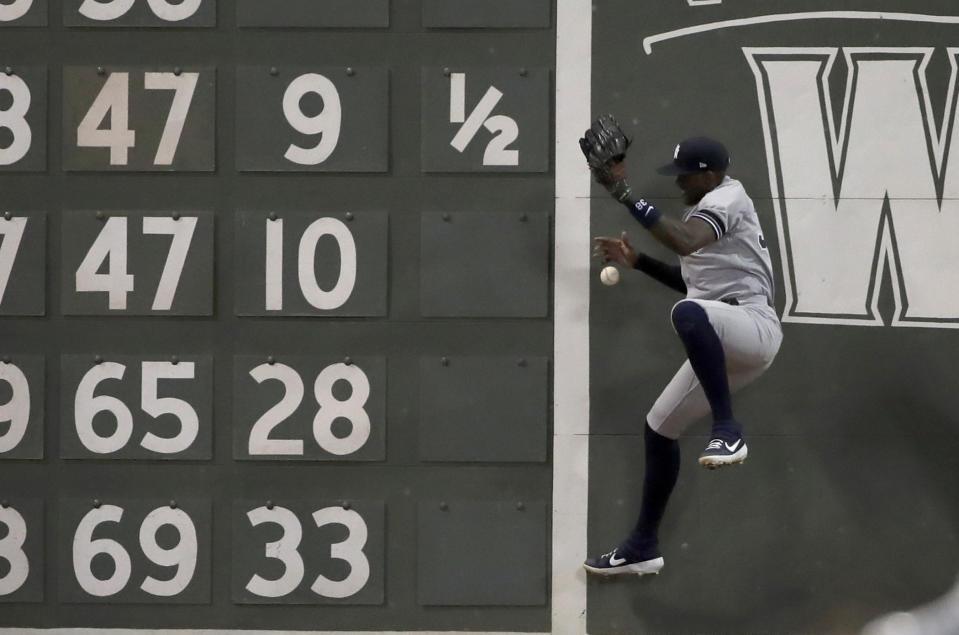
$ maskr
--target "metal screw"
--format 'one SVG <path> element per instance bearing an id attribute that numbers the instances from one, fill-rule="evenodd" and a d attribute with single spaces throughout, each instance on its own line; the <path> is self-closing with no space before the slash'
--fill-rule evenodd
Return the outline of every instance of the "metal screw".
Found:
<path id="1" fill-rule="evenodd" d="M 343 363 L 347 365 L 348 366 L 353 364 L 352 360 L 350 356 L 345 356 L 343 362 Z"/>
<path id="2" fill-rule="evenodd" d="M 450 222 L 451 220 L 451 215 L 448 213 L 444 213 L 442 216 L 442 220 L 446 222 Z"/>
<path id="3" fill-rule="evenodd" d="M 4 73 L 8 76 L 9 76 L 13 74 L 13 70 L 12 67 L 8 66 L 6 68 L 5 66 Z"/>
<path id="4" fill-rule="evenodd" d="M 179 67 L 175 67 L 173 71 L 174 75 L 179 76 L 181 75 L 182 71 L 183 70 Z"/>
<path id="5" fill-rule="evenodd" d="M 354 220 L 354 216 L 352 212 L 346 212 L 345 215 L 345 217 L 347 221 L 351 221 Z"/>
<path id="6" fill-rule="evenodd" d="M 347 67 L 345 73 L 346 71 L 346 75 L 351 77 L 355 75 L 355 70 L 351 67 Z"/>
<path id="7" fill-rule="evenodd" d="M 444 67 L 443 70 L 443 74 L 448 77 L 451 75 L 451 71 L 450 68 L 446 67 Z"/>
<path id="8" fill-rule="evenodd" d="M 95 217 L 99 220 L 105 220 L 106 216 L 102 211 L 98 211 L 95 213 Z"/>
<path id="9" fill-rule="evenodd" d="M 172 215 L 173 220 L 175 220 L 175 221 L 180 219 L 180 213 L 178 212 L 173 212 Z"/>
<path id="10" fill-rule="evenodd" d="M 516 509 L 520 511 L 526 510 L 525 509 L 525 503 L 522 501 L 520 501 L 516 503 Z"/>
<path id="11" fill-rule="evenodd" d="M 528 222 L 529 219 L 528 214 L 524 213 L 520 215 L 520 221 L 526 223 L 524 222 Z"/>
<path id="12" fill-rule="evenodd" d="M 275 360 L 274 356 L 271 355 L 267 357 L 267 362 L 270 366 L 271 365 L 275 364 Z"/>
<path id="13" fill-rule="evenodd" d="M 271 67 L 269 70 L 269 74 L 272 76 L 276 76 L 279 74 L 279 70 L 275 67 Z"/>
<path id="14" fill-rule="evenodd" d="M 2 360 L 2 361 L 4 364 L 8 364 L 11 362 L 11 358 L 8 356 L 4 356 Z"/>
<path id="15" fill-rule="evenodd" d="M 173 365 L 177 365 L 179 363 L 179 359 L 177 355 L 173 355 L 171 358 L 171 362 Z"/>
<path id="16" fill-rule="evenodd" d="M 519 367 L 526 367 L 527 365 L 527 360 L 524 358 L 520 358 L 517 363 Z"/>
<path id="17" fill-rule="evenodd" d="M 348 510 L 351 509 L 351 504 L 348 500 L 345 500 L 341 501 L 341 506 L 344 510 Z"/>
<path id="18" fill-rule="evenodd" d="M 175 500 L 171 500 L 169 503 L 169 507 L 172 509 L 176 509 L 177 507 L 178 506 L 176 501 Z"/>
<path id="19" fill-rule="evenodd" d="M 103 357 L 100 355 L 95 355 L 94 359 L 94 363 L 97 364 L 99 364 L 103 362 Z"/>
<path id="20" fill-rule="evenodd" d="M 441 365 L 445 367 L 450 365 L 450 360 L 446 357 L 442 357 L 441 360 Z"/>
<path id="21" fill-rule="evenodd" d="M 6 509 L 9 505 L 8 501 L 4 499 L 5 500 L 0 501 L 0 508 L 2 508 Z"/>
<path id="22" fill-rule="evenodd" d="M 448 511 L 449 507 L 447 503 L 445 502 L 440 502 L 439 507 L 440 510 L 444 511 Z"/>
<path id="23" fill-rule="evenodd" d="M 272 510 L 274 507 L 274 503 L 271 501 L 269 499 L 266 503 L 266 507 L 268 510 Z"/>
<path id="24" fill-rule="evenodd" d="M 9 211 L 5 211 L 3 214 L 4 219 L 7 220 L 11 220 L 12 216 L 12 213 Z"/>
<path id="25" fill-rule="evenodd" d="M 98 66 L 96 70 L 97 74 L 101 76 L 105 75 L 106 71 L 104 67 L 100 66 Z"/>
<path id="26" fill-rule="evenodd" d="M 270 212 L 268 216 L 270 221 L 276 221 L 278 217 L 279 216 L 275 213 L 277 212 Z"/>
<path id="27" fill-rule="evenodd" d="M 100 508 L 101 504 L 100 500 L 98 499 L 94 499 L 92 502 L 93 507 L 96 508 Z"/>
<path id="28" fill-rule="evenodd" d="M 524 77 L 528 76 L 528 70 L 524 67 L 525 68 L 520 68 L 519 73 L 520 76 Z"/>

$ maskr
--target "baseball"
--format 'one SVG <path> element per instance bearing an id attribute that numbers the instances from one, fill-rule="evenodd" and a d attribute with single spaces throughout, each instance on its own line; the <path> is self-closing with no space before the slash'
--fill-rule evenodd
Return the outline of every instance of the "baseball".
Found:
<path id="1" fill-rule="evenodd" d="M 617 284 L 621 275 L 615 266 L 609 265 L 602 270 L 600 276 L 601 281 L 604 285 L 611 286 Z"/>

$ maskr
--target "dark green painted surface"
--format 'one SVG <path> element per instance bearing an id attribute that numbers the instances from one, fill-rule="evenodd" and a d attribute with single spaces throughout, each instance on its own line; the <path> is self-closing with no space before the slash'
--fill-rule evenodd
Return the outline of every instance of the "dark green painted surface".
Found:
<path id="1" fill-rule="evenodd" d="M 959 441 L 954 360 L 959 334 L 945 319 L 938 329 L 890 327 L 895 308 L 888 268 L 878 278 L 872 280 L 884 326 L 786 323 L 780 354 L 768 373 L 733 399 L 734 410 L 744 422 L 750 457 L 743 466 L 718 472 L 701 471 L 695 461 L 708 439 L 708 420 L 693 426 L 682 440 L 683 470 L 661 530 L 666 569 L 652 579 L 589 583 L 589 632 L 684 633 L 851 633 L 879 614 L 911 608 L 942 594 L 953 583 L 959 564 L 956 445 Z M 782 314 L 785 304 L 782 244 L 771 190 L 756 81 L 742 47 L 936 47 L 927 74 L 934 116 L 941 119 L 950 72 L 945 47 L 955 45 L 956 26 L 892 22 L 824 20 L 731 28 L 657 43 L 648 57 L 641 46 L 644 36 L 721 20 L 787 12 L 838 10 L 835 2 L 731 2 L 691 8 L 680 1 L 654 11 L 618 0 L 599 5 L 594 18 L 593 112 L 613 112 L 635 139 L 628 163 L 634 187 L 673 215 L 681 209 L 672 180 L 655 175 L 653 167 L 668 162 L 677 141 L 693 134 L 711 134 L 727 143 L 732 157 L 731 175 L 741 180 L 754 200 L 772 252 L 777 279 L 777 311 Z M 595 264 L 591 292 L 591 414 L 589 552 L 602 553 L 624 538 L 638 514 L 643 466 L 642 430 L 645 413 L 685 357 L 668 321 L 669 309 L 680 296 L 639 273 L 626 272 L 618 287 L 602 287 Z M 672 257 L 612 201 L 594 189 L 592 234 L 616 235 L 625 228 L 636 247 L 664 260 Z M 956 14 L 952 2 L 843 2 L 841 9 Z M 830 85 L 838 125 L 846 79 L 842 49 Z M 947 288 L 950 272 L 943 269 L 924 283 Z M 843 251 L 822 249 L 821 257 L 842 266 Z M 597 44 L 620 40 L 625 26 L 633 36 L 624 48 Z M 873 138 L 895 138 L 895 130 L 874 130 Z"/>
<path id="2" fill-rule="evenodd" d="M 550 463 L 431 463 L 420 459 L 420 359 L 495 357 L 511 360 L 549 358 L 553 333 L 548 311 L 549 223 L 543 215 L 552 208 L 554 183 L 551 174 L 425 174 L 422 167 L 421 68 L 454 65 L 472 68 L 553 69 L 554 32 L 446 31 L 422 27 L 422 4 L 414 0 L 391 1 L 388 30 L 239 29 L 234 3 L 218 2 L 215 28 L 82 28 L 62 25 L 67 2 L 48 3 L 49 28 L 3 30 L 0 57 L 30 66 L 46 65 L 50 91 L 45 105 L 50 128 L 33 131 L 50 147 L 47 171 L 0 176 L 5 209 L 46 215 L 46 272 L 14 273 L 45 281 L 46 315 L 3 318 L 3 354 L 41 356 L 46 360 L 42 459 L 0 459 L 0 499 L 43 501 L 44 515 L 24 503 L 31 577 L 0 613 L 0 626 L 362 630 L 548 630 L 549 521 L 544 509 L 525 526 L 536 538 L 529 577 L 491 607 L 478 580 L 464 577 L 456 591 L 472 605 L 425 607 L 418 600 L 419 501 L 472 500 L 513 509 L 519 500 L 534 508 L 551 497 Z M 76 130 L 64 130 L 63 66 L 107 67 L 142 69 L 215 68 L 215 171 L 207 173 L 110 173 L 106 159 L 98 172 L 67 172 L 60 150 Z M 386 173 L 287 174 L 237 171 L 239 67 L 344 69 L 387 68 Z M 213 214 L 212 316 L 67 316 L 61 291 L 74 275 L 61 266 L 75 236 L 63 233 L 65 210 L 119 210 L 167 213 L 209 209 Z M 213 402 L 212 459 L 196 461 L 62 459 L 61 413 L 73 403 L 62 377 L 60 356 L 124 355 L 141 362 L 159 353 L 189 359 L 199 354 L 212 356 L 212 388 L 199 391 Z M 385 359 L 385 378 L 371 370 L 370 379 L 383 404 L 382 453 L 375 460 L 239 461 L 234 458 L 235 424 L 241 417 L 233 398 L 237 358 L 272 356 L 280 363 L 299 356 L 322 361 Z M 290 210 L 363 222 L 363 213 L 385 214 L 389 221 L 369 260 L 387 268 L 385 282 L 370 281 L 373 297 L 386 297 L 383 312 L 365 316 L 237 317 L 239 260 L 246 255 L 236 232 L 237 215 Z M 425 318 L 421 310 L 421 216 L 433 212 L 492 214 L 499 218 L 529 215 L 541 243 L 542 289 L 535 317 Z M 174 568 L 149 568 L 136 535 L 149 508 L 180 500 L 209 499 L 209 517 L 183 506 L 196 521 L 201 548 L 196 571 L 209 571 L 208 594 L 200 604 L 141 603 L 139 585 L 147 575 L 168 580 Z M 234 548 L 250 553 L 248 574 L 278 575 L 264 554 L 265 540 L 277 540 L 276 526 L 233 540 L 240 527 L 237 503 L 250 501 L 251 509 L 270 501 L 293 508 L 303 530 L 304 582 L 286 599 L 313 604 L 238 605 L 235 600 Z M 60 585 L 71 586 L 71 542 L 78 523 L 67 500 L 89 502 L 142 501 L 143 509 L 130 507 L 119 525 L 97 528 L 131 554 L 132 576 L 119 601 L 66 602 Z M 315 526 L 311 513 L 352 500 L 369 528 L 370 585 L 350 598 L 328 602 L 308 589 L 319 574 L 338 580 L 350 574 L 330 548 L 346 537 L 342 525 Z M 133 412 L 140 408 L 136 377 L 122 390 L 107 380 L 98 394 L 121 397 Z M 304 419 L 308 424 L 317 411 L 312 389 L 319 366 L 304 369 Z M 140 0 L 125 18 L 139 16 L 162 27 Z M 172 380 L 160 382 L 160 397 L 184 397 Z M 158 144 L 138 139 L 135 151 L 153 159 Z M 543 98 L 539 120 L 551 129 L 550 100 Z M 292 268 L 285 275 L 289 298 L 298 281 Z M 176 533 L 164 526 L 157 538 L 175 543 Z M 470 251 L 475 262 L 498 256 Z M 336 386 L 332 392 L 347 400 L 348 387 Z M 272 396 L 256 403 L 266 409 L 275 403 Z M 341 421 L 333 426 L 341 435 L 350 429 Z M 306 98 L 304 112 L 321 105 Z M 143 280 L 148 292 L 157 281 Z"/>

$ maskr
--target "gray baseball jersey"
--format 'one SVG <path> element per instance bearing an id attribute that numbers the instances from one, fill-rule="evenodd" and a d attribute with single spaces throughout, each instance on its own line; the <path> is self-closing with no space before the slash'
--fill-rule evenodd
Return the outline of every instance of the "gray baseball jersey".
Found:
<path id="1" fill-rule="evenodd" d="M 774 297 L 774 279 L 770 257 L 754 205 L 740 182 L 727 176 L 722 182 L 685 213 L 684 220 L 695 217 L 707 222 L 717 235 L 716 241 L 687 256 L 680 258 L 683 279 L 687 287 L 687 297 L 691 299 L 717 300 L 735 298 L 742 303 L 765 302 L 772 306 Z"/>

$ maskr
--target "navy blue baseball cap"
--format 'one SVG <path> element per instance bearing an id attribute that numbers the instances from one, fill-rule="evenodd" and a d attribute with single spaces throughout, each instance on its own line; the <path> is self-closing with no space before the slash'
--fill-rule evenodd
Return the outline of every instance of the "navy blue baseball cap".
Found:
<path id="1" fill-rule="evenodd" d="M 718 141 L 707 137 L 694 137 L 682 141 L 676 146 L 672 162 L 657 169 L 658 173 L 664 175 L 683 175 L 708 171 L 723 172 L 728 168 L 729 162 L 728 152 L 724 145 Z"/>

